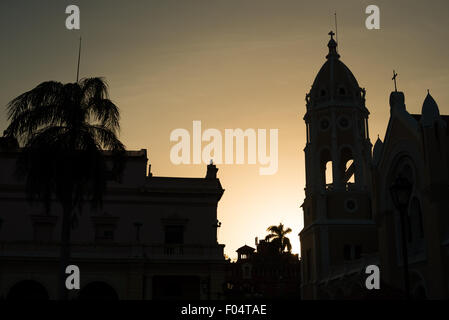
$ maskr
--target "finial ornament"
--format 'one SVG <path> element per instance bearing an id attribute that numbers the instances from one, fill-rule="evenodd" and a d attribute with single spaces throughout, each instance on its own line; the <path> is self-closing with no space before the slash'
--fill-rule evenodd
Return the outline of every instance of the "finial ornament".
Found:
<path id="1" fill-rule="evenodd" d="M 336 34 L 332 31 L 331 30 L 328 34 L 331 36 L 331 40 L 333 40 L 333 36 Z"/>
<path id="2" fill-rule="evenodd" d="M 398 75 L 395 71 L 394 69 L 393 71 L 393 76 L 392 80 L 394 81 L 395 88 L 395 92 L 397 92 L 397 86 L 396 79 Z"/>
<path id="3" fill-rule="evenodd" d="M 428 88 L 427 90 L 428 94 L 430 94 L 430 90 Z"/>

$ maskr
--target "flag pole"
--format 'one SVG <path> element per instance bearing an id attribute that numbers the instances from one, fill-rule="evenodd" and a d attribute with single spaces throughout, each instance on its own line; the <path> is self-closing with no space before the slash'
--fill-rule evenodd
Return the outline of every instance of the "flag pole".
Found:
<path id="1" fill-rule="evenodd" d="M 335 18 L 335 22 L 336 36 L 336 41 L 338 45 L 337 50 L 338 53 L 338 47 L 340 47 L 340 43 L 338 41 L 338 32 L 337 17 L 337 13 L 336 10 L 334 14 Z"/>

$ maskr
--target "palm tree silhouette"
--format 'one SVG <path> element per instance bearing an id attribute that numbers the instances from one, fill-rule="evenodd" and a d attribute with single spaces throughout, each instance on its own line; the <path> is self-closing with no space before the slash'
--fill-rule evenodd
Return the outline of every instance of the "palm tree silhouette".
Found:
<path id="1" fill-rule="evenodd" d="M 292 232 L 291 228 L 288 228 L 284 230 L 284 226 L 281 222 L 278 226 L 273 225 L 267 228 L 267 231 L 272 232 L 266 236 L 265 239 L 266 241 L 270 241 L 279 249 L 279 253 L 280 253 L 284 252 L 287 248 L 287 252 L 291 252 L 292 247 L 289 238 L 286 237 L 286 234 Z"/>
<path id="2" fill-rule="evenodd" d="M 46 82 L 12 100 L 7 107 L 10 124 L 5 132 L 6 136 L 17 138 L 23 147 L 18 157 L 16 169 L 19 176 L 25 179 L 27 198 L 32 202 L 36 200 L 44 202 L 47 214 L 50 210 L 52 200 L 56 199 L 61 205 L 63 210 L 62 219 L 59 275 L 59 299 L 67 299 L 67 291 L 65 287 L 65 271 L 70 259 L 70 237 L 72 220 L 75 209 L 81 210 L 85 201 L 90 202 L 93 209 L 101 207 L 107 180 L 111 178 L 119 179 L 124 168 L 125 154 L 124 146 L 117 137 L 119 126 L 119 111 L 116 105 L 109 100 L 107 84 L 103 78 L 86 78 L 74 83 L 64 84 L 52 81 Z"/>

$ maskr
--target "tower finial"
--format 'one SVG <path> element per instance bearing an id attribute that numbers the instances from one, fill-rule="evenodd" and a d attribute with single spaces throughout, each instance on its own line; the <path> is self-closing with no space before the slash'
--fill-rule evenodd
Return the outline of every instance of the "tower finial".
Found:
<path id="1" fill-rule="evenodd" d="M 329 34 L 331 38 L 328 43 L 329 53 L 326 58 L 336 58 L 338 59 L 340 57 L 337 51 L 337 43 L 334 39 L 333 36 L 336 34 L 332 31 L 331 31 L 327 34 Z"/>
<path id="2" fill-rule="evenodd" d="M 393 71 L 393 76 L 392 80 L 394 81 L 395 88 L 395 92 L 397 92 L 397 86 L 396 79 L 398 75 L 395 71 L 394 69 Z"/>

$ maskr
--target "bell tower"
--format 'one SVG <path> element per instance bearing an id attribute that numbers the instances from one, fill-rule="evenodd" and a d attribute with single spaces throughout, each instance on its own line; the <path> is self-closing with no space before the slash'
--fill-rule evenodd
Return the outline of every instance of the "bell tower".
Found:
<path id="1" fill-rule="evenodd" d="M 376 251 L 377 245 L 375 224 L 372 219 L 370 194 L 371 184 L 371 143 L 369 138 L 368 123 L 369 112 L 365 105 L 365 89 L 360 87 L 355 77 L 349 69 L 340 59 L 334 34 L 331 30 L 328 46 L 329 51 L 324 64 L 318 73 L 309 92 L 306 96 L 306 105 L 307 109 L 304 119 L 306 124 L 307 138 L 305 149 L 306 183 L 305 193 L 306 197 L 302 206 L 304 213 L 304 227 L 300 234 L 301 252 L 303 263 L 303 298 L 310 299 L 332 298 L 334 294 L 331 289 L 321 286 L 341 268 L 350 261 L 361 260 L 363 256 Z"/>

